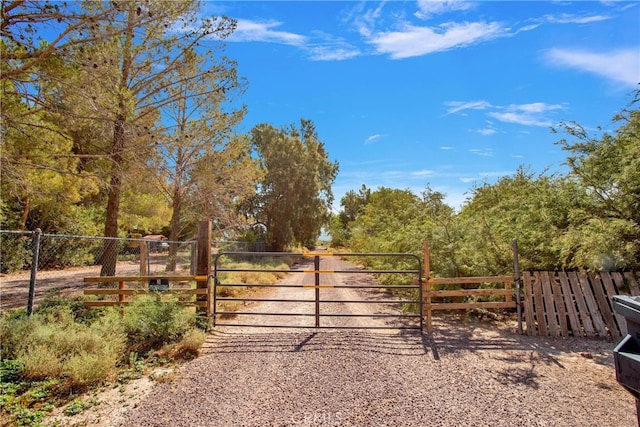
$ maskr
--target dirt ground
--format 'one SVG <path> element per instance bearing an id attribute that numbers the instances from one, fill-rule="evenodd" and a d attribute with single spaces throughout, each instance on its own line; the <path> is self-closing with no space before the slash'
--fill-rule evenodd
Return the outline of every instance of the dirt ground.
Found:
<path id="1" fill-rule="evenodd" d="M 100 275 L 101 265 L 80 267 L 72 267 L 61 270 L 46 270 L 38 271 L 36 278 L 35 299 L 36 304 L 47 296 L 53 293 L 66 296 L 82 296 L 84 288 L 95 288 L 96 283 L 86 283 L 82 280 L 87 277 Z M 0 274 L 0 309 L 18 309 L 27 307 L 30 281 L 30 271 L 23 271 L 18 273 Z M 139 259 L 120 260 L 116 265 L 116 275 L 129 276 L 137 276 L 141 274 Z M 166 263 L 166 253 L 154 253 L 149 255 L 149 268 L 151 273 L 163 271 Z"/>
<path id="2" fill-rule="evenodd" d="M 49 425 L 70 426 L 247 426 L 286 425 L 491 426 L 636 426 L 635 401 L 616 381 L 612 350 L 616 342 L 581 338 L 557 339 L 517 335 L 515 323 L 510 319 L 488 322 L 456 314 L 435 316 L 433 333 L 425 335 L 411 331 L 387 330 L 322 330 L 218 326 L 211 332 L 199 358 L 176 368 L 153 373 L 124 387 L 107 389 L 95 395 L 100 404 L 74 417 L 55 414 L 47 421 Z M 312 303 L 247 303 L 243 311 L 303 312 L 314 309 Z M 339 304 L 340 312 L 354 310 L 355 314 L 389 312 L 390 308 L 375 304 Z M 277 288 L 271 294 L 272 299 L 308 299 L 308 289 Z M 335 290 L 326 299 L 387 298 L 353 289 Z M 284 316 L 267 316 L 270 325 L 284 321 L 301 326 L 309 325 L 309 319 Z M 332 258 L 321 269 L 338 269 L 350 266 L 344 261 Z M 294 284 L 313 275 L 289 274 L 283 283 Z M 356 318 L 356 322 L 377 322 L 380 326 L 389 320 Z M 335 283 L 347 283 L 348 279 L 336 274 Z M 328 320 L 344 323 L 349 320 L 337 318 Z"/>

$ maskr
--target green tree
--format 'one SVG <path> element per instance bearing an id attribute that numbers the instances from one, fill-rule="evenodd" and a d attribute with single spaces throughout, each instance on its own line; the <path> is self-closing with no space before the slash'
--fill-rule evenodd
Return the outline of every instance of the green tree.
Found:
<path id="1" fill-rule="evenodd" d="M 257 160 L 253 159 L 251 155 L 251 148 L 248 135 L 233 135 L 225 144 L 223 149 L 211 150 L 203 154 L 199 162 L 195 164 L 191 174 L 191 184 L 187 199 L 187 203 L 183 220 L 185 224 L 191 224 L 192 232 L 195 232 L 195 224 L 204 218 L 211 220 L 214 233 L 219 238 L 229 238 L 246 229 L 248 225 L 246 219 L 240 211 L 240 207 L 244 201 L 255 195 L 256 183 L 260 181 L 262 173 L 259 169 Z"/>
<path id="2" fill-rule="evenodd" d="M 72 57 L 81 69 L 81 78 L 75 82 L 76 97 L 67 91 L 67 107 L 76 112 L 75 131 L 77 149 L 98 156 L 106 201 L 104 235 L 108 237 L 117 237 L 121 198 L 131 165 L 151 164 L 163 131 L 161 108 L 187 101 L 192 92 L 184 91 L 186 82 L 201 76 L 192 72 L 194 63 L 194 50 L 203 39 L 225 38 L 234 30 L 235 22 L 226 18 L 202 20 L 197 17 L 198 4 L 192 0 L 168 1 L 157 1 L 116 3 L 116 13 L 111 19 L 99 20 L 88 30 L 98 40 L 105 40 L 104 35 L 118 32 L 120 36 L 89 46 L 73 50 Z M 115 271 L 116 241 L 106 240 L 101 275 L 112 275 Z M 98 15 L 105 6 L 101 3 L 86 3 Z M 97 130 L 97 135 L 82 130 L 89 128 Z M 72 106 L 68 102 L 71 98 L 76 100 Z M 95 138 L 86 138 L 90 134 Z"/>
<path id="3" fill-rule="evenodd" d="M 479 275 L 503 274 L 513 270 L 513 255 L 510 244 L 514 238 L 518 239 L 520 262 L 523 269 L 553 269 L 561 267 L 559 240 L 570 224 L 570 209 L 574 200 L 581 200 L 577 190 L 566 183 L 562 177 L 535 174 L 522 167 L 514 175 L 501 178 L 494 184 L 487 184 L 474 188 L 470 199 L 463 207 L 459 215 L 464 232 L 464 251 L 465 269 Z"/>
<path id="4" fill-rule="evenodd" d="M 352 235 L 349 244 L 350 248 L 357 252 L 400 253 L 412 253 L 422 258 L 423 244 L 426 240 L 430 243 L 432 256 L 431 269 L 436 275 L 444 275 L 457 274 L 454 242 L 458 238 L 455 211 L 444 202 L 444 195 L 427 187 L 420 197 L 409 190 L 403 190 L 381 187 L 370 194 L 369 201 L 361 212 L 349 226 Z M 407 261 L 399 259 L 380 259 L 387 264 L 376 266 L 382 268 L 410 268 L 410 266 L 397 264 Z"/>
<path id="5" fill-rule="evenodd" d="M 189 200 L 197 183 L 193 175 L 197 167 L 200 175 L 198 180 L 221 179 L 227 174 L 236 173 L 232 169 L 237 163 L 231 161 L 214 163 L 216 176 L 204 176 L 204 171 L 213 172 L 213 169 L 198 166 L 202 162 L 210 162 L 217 158 L 221 159 L 226 156 L 220 152 L 227 150 L 233 151 L 238 148 L 245 153 L 249 150 L 237 147 L 239 140 L 231 147 L 231 135 L 234 128 L 243 118 L 245 111 L 244 106 L 234 109 L 232 103 L 234 94 L 238 95 L 243 92 L 245 84 L 236 77 L 236 63 L 217 55 L 220 59 L 216 60 L 212 51 L 200 53 L 187 51 L 181 60 L 183 64 L 165 77 L 171 101 L 162 107 L 164 132 L 159 141 L 155 168 L 162 172 L 159 176 L 164 195 L 171 203 L 172 208 L 169 240 L 175 241 L 185 237 L 185 231 L 190 228 L 193 232 L 194 218 L 190 217 L 185 221 L 184 209 L 195 208 L 193 200 Z M 202 215 L 199 220 L 206 218 L 209 211 L 195 211 Z M 170 245 L 170 255 L 174 255 L 176 249 L 175 245 Z M 221 201 L 216 193 L 210 193 L 209 197 Z M 211 156 L 215 152 L 220 156 Z"/>
<path id="6" fill-rule="evenodd" d="M 329 161 L 323 144 L 319 139 L 313 123 L 302 118 L 299 129 L 292 125 L 287 129 L 277 129 L 267 124 L 258 125 L 251 130 L 251 142 L 257 154 L 264 177 L 259 184 L 256 196 L 247 201 L 244 205 L 245 214 L 251 217 L 265 229 L 268 250 L 280 251 L 293 244 L 300 244 L 311 248 L 320 235 L 322 227 L 328 223 L 333 196 L 331 186 L 338 172 L 338 164 Z"/>
<path id="7" fill-rule="evenodd" d="M 349 190 L 341 199 L 340 203 L 342 210 L 337 214 L 332 214 L 328 230 L 331 240 L 333 246 L 342 246 L 347 245 L 351 237 L 351 225 L 364 210 L 365 206 L 370 202 L 371 191 L 363 184 L 358 193 L 353 190 Z"/>
<path id="8" fill-rule="evenodd" d="M 618 127 L 612 132 L 607 132 L 594 136 L 589 134 L 584 127 L 576 123 L 564 123 L 559 127 L 571 136 L 572 142 L 562 138 L 558 143 L 569 153 L 567 163 L 571 171 L 568 178 L 584 189 L 584 197 L 581 203 L 573 209 L 571 227 L 564 240 L 564 251 L 572 257 L 578 266 L 601 270 L 606 269 L 637 268 L 640 264 L 640 111 L 637 107 L 640 100 L 640 90 L 634 93 L 634 98 L 628 107 L 613 118 Z"/>

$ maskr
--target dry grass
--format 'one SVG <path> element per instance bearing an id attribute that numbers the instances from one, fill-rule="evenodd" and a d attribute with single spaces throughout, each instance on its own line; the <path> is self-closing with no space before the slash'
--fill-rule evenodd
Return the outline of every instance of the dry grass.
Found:
<path id="1" fill-rule="evenodd" d="M 290 270 L 293 259 L 277 259 L 267 258 L 258 263 L 244 262 L 225 262 L 224 269 L 251 270 L 275 270 L 277 271 L 248 271 L 226 272 L 221 273 L 218 277 L 221 283 L 234 284 L 275 284 L 286 276 L 286 273 L 277 270 Z M 249 286 L 227 286 L 221 285 L 217 287 L 217 296 L 222 297 L 230 297 L 234 298 L 254 296 L 260 293 L 260 288 Z M 221 301 L 217 303 L 220 311 L 240 311 L 245 304 L 240 301 Z M 233 317 L 233 315 L 221 315 L 221 318 L 226 318 Z"/>

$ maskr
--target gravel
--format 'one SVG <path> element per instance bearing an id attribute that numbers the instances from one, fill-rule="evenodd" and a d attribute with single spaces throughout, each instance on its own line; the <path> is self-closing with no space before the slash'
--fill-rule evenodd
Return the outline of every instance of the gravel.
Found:
<path id="1" fill-rule="evenodd" d="M 318 426 L 362 425 L 395 426 L 571 426 L 636 425 L 633 398 L 616 383 L 609 343 L 579 340 L 549 341 L 522 336 L 473 323 L 444 324 L 439 321 L 436 325 L 439 332 L 432 335 L 349 332 L 298 332 L 250 333 L 216 332 L 211 336 L 201 357 L 184 366 L 176 380 L 157 385 L 137 407 L 124 414 L 121 426 L 284 426 L 295 425 Z"/>
<path id="2" fill-rule="evenodd" d="M 219 327 L 210 335 L 199 358 L 183 365 L 172 380 L 158 383 L 132 407 L 101 419 L 100 425 L 109 426 L 484 426 L 636 426 L 635 401 L 616 381 L 612 354 L 613 342 L 582 339 L 549 339 L 516 335 L 513 324 L 479 322 L 456 315 L 435 317 L 433 333 L 428 335 L 407 331 L 329 330 Z M 381 310 L 371 304 L 371 313 Z M 259 309 L 257 304 L 248 309 Z"/>

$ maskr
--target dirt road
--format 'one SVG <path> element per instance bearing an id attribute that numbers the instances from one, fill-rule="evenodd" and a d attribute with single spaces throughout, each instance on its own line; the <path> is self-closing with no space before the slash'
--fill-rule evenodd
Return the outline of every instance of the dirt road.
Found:
<path id="1" fill-rule="evenodd" d="M 429 335 L 398 331 L 329 330 L 265 328 L 216 328 L 208 340 L 201 357 L 183 366 L 173 380 L 159 383 L 131 409 L 117 408 L 97 422 L 104 426 L 401 426 L 636 426 L 634 399 L 616 383 L 611 350 L 615 343 L 581 339 L 550 340 L 516 335 L 512 326 L 478 323 L 457 317 L 437 317 L 434 322 L 435 332 Z M 313 310 L 305 304 L 289 308 L 256 304 L 248 310 Z M 372 314 L 383 309 L 374 305 L 345 304 L 339 310 L 367 310 Z M 274 293 L 273 297 L 308 298 L 297 292 L 314 292 L 297 288 L 293 294 Z M 307 275 L 293 274 L 285 280 L 294 282 Z M 288 315 L 268 321 L 292 320 Z M 357 291 L 335 289 L 346 295 Z M 334 280 L 344 283 L 345 278 L 337 276 Z"/>

